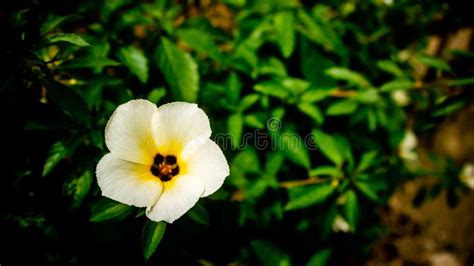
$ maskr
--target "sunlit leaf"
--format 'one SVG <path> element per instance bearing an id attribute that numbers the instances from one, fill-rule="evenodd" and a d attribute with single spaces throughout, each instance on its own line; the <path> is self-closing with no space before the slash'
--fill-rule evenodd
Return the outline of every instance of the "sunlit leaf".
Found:
<path id="1" fill-rule="evenodd" d="M 176 47 L 171 41 L 162 36 L 160 44 L 155 53 L 155 58 L 157 61 L 158 66 L 162 72 L 166 80 L 171 87 L 172 95 L 178 100 L 182 100 L 190 102 L 194 102 L 197 100 L 199 85 L 199 77 L 197 65 L 190 55 Z"/>
<path id="2" fill-rule="evenodd" d="M 46 39 L 47 43 L 50 44 L 56 43 L 59 42 L 66 42 L 77 45 L 78 46 L 89 46 L 90 44 L 84 40 L 81 36 L 73 34 L 53 34 L 55 35 L 48 36 Z"/>
<path id="3" fill-rule="evenodd" d="M 118 50 L 117 56 L 124 65 L 127 66 L 132 73 L 137 76 L 142 83 L 146 83 L 148 79 L 148 60 L 142 50 L 137 48 L 133 46 L 129 46 L 127 47 L 123 47 Z"/>

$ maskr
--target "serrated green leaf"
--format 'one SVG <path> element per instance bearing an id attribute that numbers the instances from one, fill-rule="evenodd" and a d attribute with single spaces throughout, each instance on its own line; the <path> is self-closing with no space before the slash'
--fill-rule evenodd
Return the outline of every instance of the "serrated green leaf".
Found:
<path id="1" fill-rule="evenodd" d="M 380 91 L 384 92 L 388 92 L 398 90 L 406 90 L 414 88 L 415 86 L 414 82 L 413 82 L 409 80 L 394 80 L 383 84 L 380 88 Z"/>
<path id="2" fill-rule="evenodd" d="M 358 201 L 357 196 L 355 192 L 351 190 L 350 190 L 346 192 L 344 196 L 346 201 L 344 205 L 344 211 L 345 217 L 350 226 L 352 232 L 355 232 L 359 218 L 359 209 L 360 207 Z"/>
<path id="3" fill-rule="evenodd" d="M 235 148 L 239 146 L 241 141 L 243 129 L 243 118 L 241 114 L 237 113 L 230 116 L 229 117 L 227 123 L 228 127 L 228 131 L 231 137 L 232 146 Z"/>
<path id="4" fill-rule="evenodd" d="M 302 112 L 306 114 L 310 117 L 318 124 L 322 124 L 324 120 L 324 118 L 321 112 L 318 107 L 310 103 L 301 103 L 297 105 L 297 108 Z"/>
<path id="5" fill-rule="evenodd" d="M 137 76 L 142 83 L 146 83 L 148 80 L 148 60 L 142 50 L 137 48 L 133 46 L 124 47 L 120 48 L 117 52 L 117 56 L 122 63 L 127 66 L 131 73 Z"/>
<path id="6" fill-rule="evenodd" d="M 141 241 L 143 256 L 147 261 L 155 252 L 164 235 L 166 227 L 166 223 L 162 221 L 160 222 L 156 222 L 148 220 L 145 225 L 143 229 Z"/>
<path id="7" fill-rule="evenodd" d="M 333 185 L 329 182 L 327 183 L 323 183 L 298 187 L 291 188 L 288 190 L 289 194 L 289 200 L 285 207 L 285 211 L 294 210 L 308 207 L 312 205 L 323 203 L 334 191 Z"/>
<path id="8" fill-rule="evenodd" d="M 346 68 L 338 67 L 331 67 L 325 71 L 326 74 L 331 77 L 335 79 L 343 80 L 349 82 L 347 83 L 358 85 L 362 87 L 368 87 L 370 86 L 370 82 L 364 77 L 359 73 L 353 71 Z"/>
<path id="9" fill-rule="evenodd" d="M 207 211 L 203 208 L 201 204 L 197 203 L 194 207 L 189 210 L 187 214 L 188 214 L 190 218 L 191 218 L 195 221 L 201 224 L 208 225 L 209 225 L 209 215 Z"/>
<path id="10" fill-rule="evenodd" d="M 49 36 L 46 38 L 47 44 L 51 44 L 59 42 L 66 42 L 80 46 L 87 46 L 91 45 L 87 42 L 81 37 L 77 35 L 73 34 L 56 34 Z"/>
<path id="11" fill-rule="evenodd" d="M 251 246 L 254 252 L 257 256 L 261 264 L 265 266 L 290 266 L 291 262 L 290 257 L 283 251 L 278 247 L 271 243 L 265 240 L 254 240 L 251 242 Z"/>
<path id="12" fill-rule="evenodd" d="M 344 115 L 351 114 L 355 112 L 358 106 L 357 102 L 353 101 L 355 100 L 342 100 L 330 105 L 326 112 L 328 116 L 329 115 L 331 116 Z"/>
<path id="13" fill-rule="evenodd" d="M 190 55 L 176 47 L 171 41 L 166 38 L 162 37 L 160 45 L 156 51 L 155 56 L 158 65 L 170 87 L 173 95 L 176 100 L 183 100 L 189 102 L 196 102 L 198 94 L 199 84 L 199 74 L 197 65 Z"/>
<path id="14" fill-rule="evenodd" d="M 323 249 L 321 250 L 320 250 L 313 255 L 311 257 L 307 263 L 306 262 L 306 266 L 319 266 L 328 265 L 329 260 L 332 253 L 333 252 L 329 249 Z"/>
<path id="15" fill-rule="evenodd" d="M 100 200 L 92 207 L 90 221 L 93 222 L 100 222 L 118 217 L 134 209 L 133 207 L 128 205 L 122 204 L 112 200 L 105 198 Z"/>
<path id="16" fill-rule="evenodd" d="M 426 55 L 417 55 L 416 58 L 419 62 L 430 67 L 432 67 L 441 70 L 447 71 L 451 71 L 451 67 L 446 62 L 441 59 Z"/>
<path id="17" fill-rule="evenodd" d="M 282 11 L 273 16 L 276 35 L 276 41 L 279 47 L 282 54 L 287 59 L 293 52 L 295 44 L 295 21 L 294 16 L 291 12 L 287 11 Z"/>
<path id="18" fill-rule="evenodd" d="M 327 134 L 319 130 L 313 130 L 312 133 L 315 139 L 317 146 L 325 156 L 337 165 L 339 166 L 342 164 L 344 157 L 343 151 L 341 150 L 340 149 L 334 138 Z"/>
<path id="19" fill-rule="evenodd" d="M 85 127 L 90 128 L 91 116 L 86 103 L 82 97 L 70 88 L 52 79 L 45 78 L 41 80 L 43 85 L 46 89 L 48 97 L 52 100 L 62 109 L 64 113 L 79 124 Z"/>
<path id="20" fill-rule="evenodd" d="M 68 156 L 72 155 L 77 148 L 81 142 L 81 138 L 77 136 L 67 140 L 60 140 L 54 143 L 48 152 L 47 159 L 43 167 L 42 175 L 43 177 L 49 174 L 59 162 Z"/>

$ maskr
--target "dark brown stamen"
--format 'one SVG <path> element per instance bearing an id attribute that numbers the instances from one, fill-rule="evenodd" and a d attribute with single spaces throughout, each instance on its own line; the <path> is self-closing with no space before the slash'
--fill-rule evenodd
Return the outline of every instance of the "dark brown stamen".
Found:
<path id="1" fill-rule="evenodd" d="M 171 155 L 166 156 L 166 157 L 160 154 L 157 154 L 154 159 L 154 162 L 150 169 L 151 173 L 162 181 L 164 182 L 169 181 L 175 176 L 180 173 L 179 172 L 179 167 L 177 163 L 177 159 L 175 156 Z"/>

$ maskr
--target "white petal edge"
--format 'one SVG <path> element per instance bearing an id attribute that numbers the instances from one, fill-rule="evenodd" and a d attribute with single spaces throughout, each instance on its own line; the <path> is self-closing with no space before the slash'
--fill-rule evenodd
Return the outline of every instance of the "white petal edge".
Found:
<path id="1" fill-rule="evenodd" d="M 117 157 L 113 153 L 108 153 L 100 160 L 97 166 L 96 172 L 98 184 L 102 192 L 102 195 L 122 203 L 139 207 L 147 207 L 152 206 L 161 195 L 163 188 L 161 181 L 150 173 L 149 167 L 141 164 L 132 163 Z"/>
<path id="2" fill-rule="evenodd" d="M 175 180 L 164 182 L 164 190 L 160 197 L 154 206 L 147 209 L 146 216 L 150 219 L 157 222 L 161 221 L 165 221 L 169 223 L 172 223 L 183 215 L 196 204 L 203 192 L 204 188 L 200 180 L 196 177 L 189 175 L 177 175 Z"/>
<path id="3" fill-rule="evenodd" d="M 157 115 L 157 106 L 149 101 L 140 99 L 138 100 L 132 100 L 119 106 L 112 115 L 107 124 L 105 131 L 105 141 L 106 145 L 111 152 L 118 157 L 131 162 L 146 164 L 151 165 L 156 151 L 156 147 L 151 128 L 153 117 Z"/>
<path id="4" fill-rule="evenodd" d="M 211 135 L 211 129 L 209 120 L 204 111 L 195 104 L 183 102 L 174 102 L 172 103 L 164 104 L 158 108 L 158 115 L 155 116 L 153 123 L 153 133 L 160 150 L 170 153 L 178 153 L 186 144 L 195 139 L 209 138 Z"/>
<path id="5" fill-rule="evenodd" d="M 186 147 L 181 155 L 183 161 L 185 161 L 187 166 L 187 174 L 195 176 L 199 178 L 204 186 L 205 190 L 201 197 L 206 197 L 218 190 L 222 185 L 225 179 L 229 174 L 229 166 L 223 153 L 219 146 L 213 141 L 209 139 L 200 139 L 202 140 L 191 141 Z"/>

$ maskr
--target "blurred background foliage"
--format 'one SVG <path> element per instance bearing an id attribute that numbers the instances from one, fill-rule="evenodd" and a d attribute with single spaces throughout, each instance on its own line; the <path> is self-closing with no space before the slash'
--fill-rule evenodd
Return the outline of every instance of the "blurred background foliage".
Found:
<path id="1" fill-rule="evenodd" d="M 0 2 L 0 60 L 3 66 L 0 76 L 4 140 L 1 194 L 1 264 L 20 264 L 28 262 L 55 264 L 128 263 L 154 263 L 182 265 L 361 265 L 371 258 L 371 246 L 388 231 L 381 219 L 388 200 L 400 184 L 421 177 L 431 177 L 435 181 L 419 188 L 413 204 L 419 205 L 443 192 L 452 207 L 472 185 L 472 172 L 459 172 L 471 156 L 446 156 L 432 153 L 433 136 L 441 122 L 472 105 L 474 79 L 471 11 L 460 1 L 339 1 L 227 0 L 223 1 L 121 0 L 99 1 L 19 1 Z M 142 211 L 102 198 L 95 180 L 95 165 L 106 151 L 103 134 L 107 120 L 118 105 L 134 98 L 146 98 L 158 105 L 177 100 L 198 103 L 210 117 L 213 134 L 226 133 L 234 138 L 224 151 L 232 170 L 223 187 L 209 198 L 204 199 L 184 217 L 165 227 L 148 222 Z M 243 145 L 242 135 L 259 131 L 272 143 L 280 143 L 275 150 L 269 146 Z M 317 149 L 297 145 L 289 140 L 279 142 L 283 133 L 295 133 L 311 142 Z M 426 148 L 420 159 L 422 143 Z"/>

